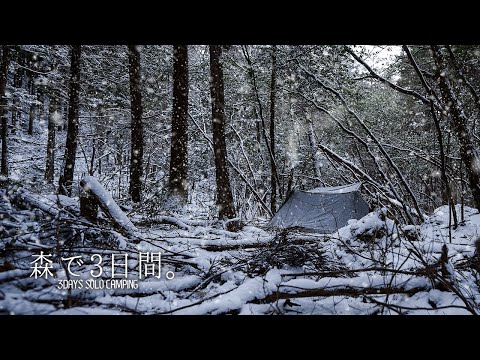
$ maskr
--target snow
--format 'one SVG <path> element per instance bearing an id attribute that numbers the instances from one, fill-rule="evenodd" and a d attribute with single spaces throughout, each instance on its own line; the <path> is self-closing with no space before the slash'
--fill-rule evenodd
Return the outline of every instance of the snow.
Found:
<path id="1" fill-rule="evenodd" d="M 478 313 L 480 298 L 475 272 L 465 266 L 475 253 L 475 243 L 480 233 L 480 214 L 474 209 L 465 207 L 465 222 L 453 231 L 450 243 L 448 227 L 448 207 L 439 207 L 423 224 L 398 226 L 388 216 L 386 209 L 379 209 L 358 220 L 353 220 L 333 234 L 319 234 L 290 231 L 284 241 L 279 234 L 253 225 L 245 226 L 239 233 L 230 233 L 206 217 L 194 217 L 199 208 L 155 216 L 159 221 L 143 227 L 146 214 L 134 216 L 142 236 L 137 246 L 127 246 L 130 240 L 111 230 L 111 234 L 125 242 L 104 248 L 84 239 L 78 253 L 84 261 L 83 265 L 72 264 L 73 270 L 80 275 L 77 279 L 88 281 L 95 267 L 89 259 L 92 253 L 100 254 L 107 260 L 111 254 L 129 253 L 129 279 L 138 279 L 138 252 L 162 252 L 162 270 L 160 279 L 149 277 L 138 281 L 138 288 L 93 289 L 77 288 L 70 291 L 57 288 L 58 280 L 68 280 L 66 271 L 57 263 L 52 270 L 55 277 L 47 280 L 30 278 L 32 256 L 40 246 L 45 253 L 56 251 L 58 238 L 40 236 L 46 225 L 78 213 L 78 199 L 51 195 L 40 195 L 18 188 L 18 196 L 26 196 L 51 217 L 32 217 L 32 211 L 18 209 L 10 200 L 14 195 L 1 193 L 0 210 L 9 212 L 9 217 L 1 220 L 5 230 L 22 229 L 18 234 L 0 238 L 0 246 L 7 248 L 14 238 L 17 248 L 13 267 L 0 271 L 0 313 L 72 315 L 99 314 L 339 314 L 465 314 L 471 313 L 462 299 L 453 292 L 438 288 L 433 280 L 418 270 L 424 269 L 424 262 L 433 265 L 439 262 L 444 244 L 448 247 L 449 260 L 447 264 L 448 279 Z M 272 266 L 267 262 L 272 255 L 277 263 L 283 257 L 298 256 L 297 248 L 306 251 L 321 251 L 320 263 L 306 261 L 301 265 Z M 95 179 L 87 177 L 87 184 L 99 194 L 115 218 L 128 226 L 134 225 Z M 111 274 L 108 262 L 100 279 L 108 280 Z M 386 295 L 381 292 L 389 288 L 400 289 L 400 293 Z M 305 296 L 304 292 L 317 290 L 326 296 Z M 280 246 L 286 252 L 296 250 L 291 255 L 274 252 Z M 264 269 L 258 268 L 258 259 L 265 259 Z M 174 273 L 174 279 L 166 279 L 167 270 Z M 73 298 L 71 307 L 65 306 L 67 298 Z M 370 293 L 356 296 L 355 292 L 361 293 L 368 288 Z M 86 231 L 76 225 L 76 232 Z"/>
<path id="2" fill-rule="evenodd" d="M 206 301 L 196 306 L 179 310 L 172 313 L 180 315 L 218 314 L 225 313 L 234 310 L 238 310 L 246 303 L 256 299 L 262 298 L 274 292 L 278 287 L 281 281 L 281 278 L 278 269 L 271 269 L 266 275 L 264 279 L 258 278 L 248 279 L 238 287 L 229 292 L 214 299 Z"/>
<path id="3" fill-rule="evenodd" d="M 84 184 L 84 188 L 86 191 L 90 190 L 98 197 L 102 204 L 104 204 L 108 209 L 109 215 L 113 217 L 116 222 L 133 234 L 137 233 L 138 231 L 135 226 L 131 221 L 115 202 L 112 197 L 98 181 L 95 177 L 91 176 L 85 176 L 82 180 Z"/>
<path id="4" fill-rule="evenodd" d="M 320 47 L 302 54 L 302 49 L 285 47 L 279 54 L 302 55 L 278 79 L 275 127 L 271 127 L 279 176 L 277 208 L 290 190 L 313 188 L 318 183 L 348 185 L 321 187 L 304 192 L 302 196 L 344 194 L 362 190 L 371 208 L 377 207 L 363 218 L 342 220 L 340 230 L 337 216 L 331 233 L 307 233 L 299 229 L 277 230 L 267 227 L 272 192 L 270 164 L 262 138 L 263 116 L 251 95 L 253 90 L 266 101 L 270 82 L 268 48 L 244 48 L 259 70 L 255 90 L 238 68 L 227 62 L 224 71 L 228 79 L 226 143 L 237 219 L 245 226 L 238 232 L 226 231 L 227 222 L 218 219 L 208 84 L 208 55 L 205 47 L 191 46 L 191 69 L 197 74 L 191 86 L 189 120 L 194 126 L 188 133 L 188 202 L 170 195 L 168 166 L 176 147 L 169 142 L 172 134 L 169 74 L 172 56 L 171 47 L 142 46 L 146 85 L 144 96 L 142 202 L 133 204 L 129 191 L 131 156 L 141 155 L 132 146 L 126 47 L 85 47 L 81 100 L 78 137 L 71 196 L 56 195 L 65 164 L 66 133 L 64 126 L 68 111 L 69 47 L 21 46 L 17 49 L 28 56 L 11 64 L 6 92 L 9 101 L 8 154 L 9 176 L 0 176 L 0 314 L 105 315 L 158 314 L 349 314 L 362 315 L 429 314 L 480 314 L 480 215 L 476 209 L 456 205 L 460 223 L 456 229 L 451 226 L 449 206 L 439 206 L 444 199 L 438 145 L 426 114 L 418 105 L 440 102 L 435 96 L 424 97 L 395 85 L 399 77 L 385 52 L 399 52 L 401 47 Z M 460 131 L 447 132 L 451 187 L 455 200 L 473 204 L 466 167 L 460 164 L 462 153 L 475 155 L 459 146 L 458 138 L 475 135 Z M 102 212 L 89 220 L 80 215 L 81 180 L 98 198 Z M 53 260 L 49 278 L 33 277 L 34 259 L 42 252 Z M 402 95 L 389 92 L 363 77 L 370 74 L 388 86 L 418 98 L 412 103 L 405 103 Z M 48 134 L 53 141 L 53 179 L 45 179 L 45 163 Z M 158 255 L 158 273 L 142 263 L 147 253 Z M 18 77 L 17 71 L 22 59 L 31 67 L 25 74 L 32 82 Z M 476 118 L 464 113 L 459 98 L 442 110 L 457 106 L 464 121 Z M 96 286 L 114 279 L 132 285 L 121 288 Z M 49 94 L 55 88 L 60 98 L 53 108 Z M 319 207 L 306 210 L 304 220 L 317 213 Z M 49 120 L 60 127 L 53 133 L 47 129 Z M 101 274 L 91 275 L 99 269 L 94 256 L 101 257 Z M 33 95 L 29 83 L 41 87 Z M 66 266 L 69 256 L 77 259 Z M 30 118 L 34 127 L 26 131 Z M 347 209 L 340 199 L 338 208 Z M 125 270 L 127 279 L 118 276 Z M 474 160 L 473 171 L 480 167 Z"/>
<path id="5" fill-rule="evenodd" d="M 319 187 L 306 191 L 310 193 L 327 194 L 340 194 L 353 192 L 358 191 L 361 187 L 362 184 L 359 182 L 357 183 L 344 185 L 331 187 Z"/>

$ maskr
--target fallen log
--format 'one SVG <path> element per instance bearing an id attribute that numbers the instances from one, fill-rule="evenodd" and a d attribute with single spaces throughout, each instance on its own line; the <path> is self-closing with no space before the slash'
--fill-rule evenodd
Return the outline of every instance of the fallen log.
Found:
<path id="1" fill-rule="evenodd" d="M 279 245 L 275 242 L 270 241 L 268 242 L 244 243 L 238 244 L 217 244 L 199 245 L 199 247 L 205 250 L 214 252 L 238 250 L 249 249 L 270 248 L 274 248 Z M 319 241 L 314 241 L 299 239 L 295 239 L 290 241 L 289 240 L 289 244 L 300 245 L 304 245 L 310 243 L 315 243 Z"/>
<path id="2" fill-rule="evenodd" d="M 81 191 L 80 200 L 80 208 L 81 214 L 90 220 L 96 223 L 98 207 L 101 209 L 110 220 L 113 225 L 123 236 L 136 238 L 138 235 L 138 231 L 136 227 L 116 203 L 104 187 L 99 183 L 97 179 L 91 176 L 85 176 L 80 182 Z"/>
<path id="3" fill-rule="evenodd" d="M 184 230 L 189 231 L 193 228 L 192 227 L 184 222 L 184 221 L 171 216 L 159 216 L 157 217 L 152 219 L 142 220 L 136 223 L 142 225 L 163 224 L 175 226 L 179 228 Z"/>
<path id="4" fill-rule="evenodd" d="M 14 196 L 12 197 L 11 201 L 19 206 L 23 207 L 28 209 L 37 208 L 41 210 L 51 216 L 54 217 L 58 216 L 60 210 L 55 202 L 43 196 L 32 193 L 24 189 L 18 189 Z"/>
<path id="5" fill-rule="evenodd" d="M 262 299 L 253 300 L 252 303 L 269 303 L 284 299 L 312 297 L 319 297 L 342 296 L 357 297 L 369 295 L 405 294 L 412 295 L 416 293 L 428 290 L 426 287 L 418 287 L 406 289 L 401 287 L 384 287 L 382 288 L 376 287 L 358 288 L 348 287 L 342 287 L 344 288 L 326 289 L 312 289 L 294 293 L 287 293 L 279 292 L 271 294 Z"/>

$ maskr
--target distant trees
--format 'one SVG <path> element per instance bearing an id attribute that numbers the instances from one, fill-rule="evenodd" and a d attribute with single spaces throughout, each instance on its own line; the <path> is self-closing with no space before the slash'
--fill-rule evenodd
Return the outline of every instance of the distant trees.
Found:
<path id="1" fill-rule="evenodd" d="M 279 208 L 290 188 L 308 189 L 319 185 L 332 186 L 362 180 L 364 190 L 372 205 L 390 207 L 403 222 L 423 221 L 423 216 L 443 204 L 450 204 L 454 226 L 459 223 L 453 205 L 460 202 L 480 208 L 479 135 L 480 46 L 405 46 L 396 48 L 396 60 L 382 66 L 372 60 L 392 47 L 255 45 L 241 46 L 143 46 L 125 46 L 5 45 L 1 47 L 0 75 L 2 159 L 1 170 L 3 175 L 15 173 L 30 159 L 23 151 L 39 144 L 48 148 L 40 154 L 32 154 L 35 164 L 28 173 L 40 172 L 51 185 L 58 175 L 58 193 L 72 196 L 77 188 L 74 179 L 90 173 L 97 178 L 114 197 L 132 199 L 142 209 L 164 203 L 156 196 L 177 197 L 183 202 L 201 203 L 233 229 L 239 225 L 235 219 L 267 218 Z M 22 149 L 19 153 L 10 153 L 11 146 Z M 67 132 L 63 133 L 65 120 L 69 120 Z"/>
<path id="2" fill-rule="evenodd" d="M 445 57 L 441 48 L 436 45 L 432 45 L 431 49 L 437 70 L 435 75 L 439 84 L 441 95 L 443 102 L 445 111 L 451 116 L 451 120 L 459 142 L 460 148 L 460 155 L 465 167 L 469 181 L 471 191 L 476 208 L 480 211 L 480 156 L 474 142 L 473 136 L 470 128 L 468 124 L 468 120 L 465 109 L 462 102 L 454 90 L 451 82 L 452 78 L 451 72 L 447 65 Z M 476 95 L 476 91 L 472 92 Z"/>
<path id="3" fill-rule="evenodd" d="M 21 117 L 22 111 L 20 104 L 20 91 L 22 87 L 25 69 L 25 54 L 17 47 L 15 54 L 16 61 L 18 65 L 14 71 L 13 82 L 14 92 L 13 96 L 13 100 L 11 110 L 11 116 L 12 134 L 15 134 L 17 130 L 19 120 Z"/>
<path id="4" fill-rule="evenodd" d="M 138 45 L 128 45 L 129 72 L 131 105 L 131 143 L 130 166 L 130 182 L 129 193 L 133 202 L 140 202 L 141 198 L 142 179 L 143 169 L 143 136 L 142 113 L 141 73 L 140 66 L 140 53 Z"/>
<path id="5" fill-rule="evenodd" d="M 73 45 L 71 49 L 70 76 L 69 93 L 68 122 L 67 135 L 65 149 L 65 157 L 63 173 L 59 180 L 59 193 L 66 195 L 71 196 L 72 190 L 72 186 L 76 157 L 78 139 L 79 119 L 79 103 L 80 81 L 81 45 Z"/>
<path id="6" fill-rule="evenodd" d="M 169 186 L 171 194 L 178 196 L 186 203 L 188 190 L 187 181 L 188 157 L 188 94 L 189 90 L 188 73 L 188 47 L 185 45 L 175 45 L 173 51 L 173 103 L 172 108 L 171 131 Z"/>
<path id="7" fill-rule="evenodd" d="M 272 214 L 276 213 L 277 186 L 277 182 L 278 176 L 277 169 L 275 161 L 275 112 L 276 90 L 277 57 L 277 49 L 274 44 L 271 49 L 271 58 L 272 62 L 271 67 L 270 98 L 270 125 L 269 129 L 270 141 L 270 147 L 272 154 L 271 163 L 271 178 L 270 182 L 271 186 L 271 200 L 270 205 Z"/>
<path id="8" fill-rule="evenodd" d="M 0 72 L 0 105 L 1 127 L 1 136 L 2 142 L 1 157 L 1 171 L 0 171 L 3 176 L 8 176 L 8 151 L 7 147 L 8 129 L 8 123 L 7 119 L 8 113 L 7 107 L 8 105 L 8 101 L 6 97 L 6 86 L 8 78 L 8 70 L 10 62 L 10 47 L 7 45 L 2 45 L 2 54 Z"/>
<path id="9" fill-rule="evenodd" d="M 236 216 L 230 182 L 227 163 L 227 154 L 225 138 L 225 115 L 224 82 L 221 55 L 222 57 L 222 50 L 221 46 L 215 45 L 209 45 L 210 61 L 210 86 L 212 109 L 212 118 L 213 140 L 216 180 L 216 202 L 220 219 L 234 219 Z M 237 231 L 240 225 L 238 221 L 229 221 L 226 228 L 231 231 Z"/>

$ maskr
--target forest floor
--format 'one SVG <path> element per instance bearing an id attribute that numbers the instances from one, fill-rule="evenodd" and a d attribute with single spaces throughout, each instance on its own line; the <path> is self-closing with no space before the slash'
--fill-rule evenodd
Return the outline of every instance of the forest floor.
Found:
<path id="1" fill-rule="evenodd" d="M 448 206 L 439 207 L 423 224 L 416 226 L 399 226 L 388 217 L 385 209 L 379 209 L 358 220 L 354 220 L 333 234 L 324 235 L 307 233 L 295 229 L 279 231 L 269 230 L 261 223 L 246 226 L 238 233 L 229 232 L 197 207 L 191 206 L 182 212 L 166 211 L 162 213 L 138 212 L 129 215 L 136 228 L 134 236 L 125 236 L 115 230 L 106 217 L 101 217 L 99 223 L 93 224 L 79 215 L 79 199 L 53 195 L 42 183 L 42 169 L 37 147 L 43 146 L 17 137 L 11 178 L 0 190 L 0 313 L 11 314 L 468 314 L 480 312 L 479 265 L 474 243 L 480 238 L 480 215 L 476 209 L 465 207 L 465 221 L 456 229 L 449 231 Z M 156 256 L 161 252 L 161 263 Z"/>
<path id="2" fill-rule="evenodd" d="M 231 233 L 206 220 L 172 217 L 145 218 L 141 216 L 134 218 L 138 231 L 134 239 L 125 237 L 108 227 L 108 223 L 94 225 L 78 217 L 78 205 L 69 197 L 41 196 L 19 189 L 7 192 L 1 189 L 0 211 L 2 216 L 0 223 L 0 312 L 15 314 L 398 314 L 465 314 L 477 312 L 480 300 L 478 275 L 474 243 L 480 231 L 480 216 L 474 209 L 466 208 L 466 222 L 453 231 L 450 242 L 448 232 L 448 208 L 440 208 L 423 224 L 416 229 L 409 228 L 401 230 L 380 211 L 369 214 L 359 221 L 352 220 L 349 225 L 330 235 L 316 235 L 293 230 L 274 232 L 248 225 L 238 233 Z M 135 287 L 124 281 L 122 290 L 112 283 L 112 253 L 116 258 L 115 279 L 123 279 L 123 273 L 128 271 L 128 280 L 137 279 Z M 145 270 L 145 253 L 161 254 L 161 265 L 153 259 L 151 271 L 140 278 L 139 269 Z M 20 198 L 30 197 L 43 201 L 44 211 L 19 205 Z M 49 273 L 35 277 L 35 264 L 39 272 L 47 267 L 34 260 L 42 253 L 50 259 Z M 444 244 L 448 249 L 448 261 L 440 262 Z M 91 275 L 99 273 L 99 255 L 103 272 L 97 279 Z M 70 263 L 70 273 L 67 266 L 70 257 L 75 257 Z"/>

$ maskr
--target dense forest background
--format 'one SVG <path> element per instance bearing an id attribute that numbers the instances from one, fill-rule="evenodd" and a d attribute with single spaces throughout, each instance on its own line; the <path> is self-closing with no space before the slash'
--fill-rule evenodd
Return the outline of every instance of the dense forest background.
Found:
<path id="1" fill-rule="evenodd" d="M 446 206 L 446 230 L 452 243 L 452 232 L 464 225 L 474 209 L 480 210 L 480 141 L 477 120 L 480 114 L 480 45 L 402 45 L 396 46 L 268 45 L 1 45 L 0 57 L 1 139 L 1 187 L 11 193 L 21 188 L 37 194 L 54 194 L 78 199 L 84 190 L 86 176 L 95 177 L 129 217 L 144 225 L 156 222 L 188 229 L 206 220 L 230 234 L 252 226 L 263 226 L 276 212 L 292 191 L 362 182 L 362 195 L 373 213 L 381 209 L 381 219 L 391 219 L 395 225 L 420 227 L 440 206 Z M 13 236 L 6 229 L 2 236 Z"/>
<path id="2" fill-rule="evenodd" d="M 148 208 L 165 205 L 165 201 L 172 193 L 186 203 L 202 204 L 212 200 L 221 205 L 221 217 L 239 218 L 246 222 L 274 214 L 292 188 L 304 189 L 362 181 L 370 206 L 388 205 L 400 213 L 399 218 L 411 222 L 444 203 L 462 203 L 479 206 L 477 150 L 479 141 L 476 129 L 478 116 L 479 48 L 475 46 L 391 46 L 126 46 L 4 46 L 2 50 L 2 173 L 38 189 L 46 186 L 52 192 L 78 194 L 78 183 L 84 174 L 94 175 L 118 199 L 130 199 Z M 31 154 L 37 161 L 37 168 L 25 168 L 10 149 L 15 143 L 27 145 L 40 139 L 48 139 L 44 154 Z M 40 179 L 38 167 L 45 171 Z M 218 209 L 208 209 L 214 216 Z"/>

